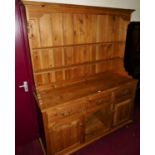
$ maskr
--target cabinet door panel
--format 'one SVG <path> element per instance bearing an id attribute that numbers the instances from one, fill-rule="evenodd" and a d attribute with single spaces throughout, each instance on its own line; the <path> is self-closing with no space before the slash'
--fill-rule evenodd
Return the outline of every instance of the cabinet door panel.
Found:
<path id="1" fill-rule="evenodd" d="M 49 135 L 51 151 L 52 151 L 51 154 L 54 155 L 57 153 L 61 152 L 71 147 L 78 146 L 82 141 L 82 137 L 84 137 L 83 132 L 83 122 L 81 118 L 77 118 L 77 119 L 65 121 L 63 122 L 58 122 L 49 129 Z"/>
<path id="2" fill-rule="evenodd" d="M 113 125 L 115 126 L 125 122 L 126 121 L 130 119 L 131 110 L 132 106 L 132 104 L 131 100 L 126 100 L 128 101 L 125 101 L 115 105 L 115 109 L 114 120 Z"/>

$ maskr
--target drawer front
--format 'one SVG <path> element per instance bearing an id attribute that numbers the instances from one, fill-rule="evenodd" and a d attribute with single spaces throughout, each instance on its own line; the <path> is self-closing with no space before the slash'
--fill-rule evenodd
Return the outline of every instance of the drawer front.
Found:
<path id="1" fill-rule="evenodd" d="M 92 108 L 94 108 L 97 107 L 95 108 L 109 104 L 111 104 L 112 99 L 112 95 L 111 92 L 106 93 L 104 92 L 100 92 L 96 94 L 89 97 L 88 96 L 88 100 L 87 107 L 86 106 L 87 110 L 88 110 Z"/>
<path id="2" fill-rule="evenodd" d="M 78 114 L 82 113 L 84 110 L 84 109 L 86 102 L 85 100 L 77 100 L 79 101 L 75 101 L 59 106 L 55 107 L 57 108 L 53 108 L 49 110 L 48 110 L 47 114 L 48 118 L 48 123 L 52 123 L 59 120 L 72 116 Z"/>
<path id="3" fill-rule="evenodd" d="M 128 84 L 124 86 L 122 86 L 115 91 L 114 93 L 115 95 L 114 94 L 115 98 L 115 103 L 118 103 L 125 100 L 132 98 L 134 94 L 136 85 L 134 84 Z"/>

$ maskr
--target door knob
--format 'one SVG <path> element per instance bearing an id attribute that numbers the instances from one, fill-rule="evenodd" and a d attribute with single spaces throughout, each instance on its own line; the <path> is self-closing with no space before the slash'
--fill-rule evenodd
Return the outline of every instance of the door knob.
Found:
<path id="1" fill-rule="evenodd" d="M 27 81 L 23 81 L 23 85 L 20 85 L 19 88 L 24 88 L 24 91 L 27 92 L 28 92 L 28 82 Z"/>

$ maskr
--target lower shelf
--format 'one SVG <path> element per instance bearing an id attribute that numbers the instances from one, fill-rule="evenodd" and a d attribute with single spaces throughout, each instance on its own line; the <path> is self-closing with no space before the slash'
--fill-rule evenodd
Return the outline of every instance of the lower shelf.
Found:
<path id="1" fill-rule="evenodd" d="M 99 113 L 96 113 L 92 115 L 86 120 L 85 125 L 85 142 L 92 140 L 90 139 L 94 139 L 94 138 L 104 134 L 106 132 L 110 129 L 108 125 L 103 122 L 105 121 L 99 118 L 101 118 Z"/>

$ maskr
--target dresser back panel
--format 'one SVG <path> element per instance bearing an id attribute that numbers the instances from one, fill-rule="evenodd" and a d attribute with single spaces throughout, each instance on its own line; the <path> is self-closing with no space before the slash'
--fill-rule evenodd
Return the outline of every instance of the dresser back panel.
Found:
<path id="1" fill-rule="evenodd" d="M 130 20 L 130 14 L 133 10 L 117 9 L 108 8 L 92 7 L 79 6 L 71 5 L 65 5 L 46 3 L 39 3 L 25 2 L 26 10 L 27 14 L 28 30 L 29 41 L 31 50 L 31 56 L 33 68 L 33 72 L 35 81 L 36 88 L 39 90 L 43 90 L 49 88 L 53 88 L 60 87 L 78 82 L 95 75 L 110 70 L 125 72 L 123 64 L 124 58 L 124 52 L 126 37 L 127 27 Z"/>

